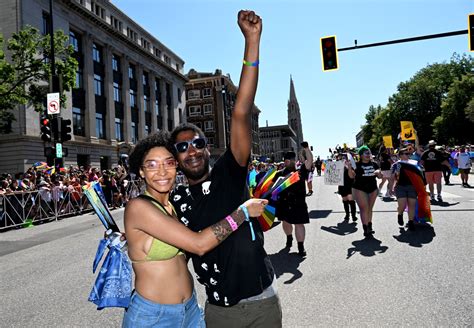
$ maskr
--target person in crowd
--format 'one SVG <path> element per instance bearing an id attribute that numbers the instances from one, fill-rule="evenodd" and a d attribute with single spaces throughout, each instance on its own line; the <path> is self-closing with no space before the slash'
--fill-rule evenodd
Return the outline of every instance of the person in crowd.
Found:
<path id="1" fill-rule="evenodd" d="M 204 133 L 197 127 L 191 124 L 182 124 L 174 129 L 171 139 L 175 146 L 174 151 L 180 169 L 186 176 L 189 186 L 177 186 L 172 195 L 171 200 L 182 222 L 195 232 L 217 222 L 249 197 L 247 184 L 247 170 L 251 149 L 251 131 L 250 118 L 257 86 L 260 36 L 262 29 L 262 20 L 252 11 L 240 11 L 238 15 L 238 23 L 245 39 L 244 63 L 242 67 L 238 93 L 232 113 L 230 136 L 230 146 L 215 163 L 211 171 L 209 167 L 210 154 Z M 205 308 L 206 323 L 208 327 L 282 327 L 282 315 L 280 303 L 276 288 L 276 279 L 274 270 L 264 247 L 263 232 L 256 218 L 250 218 L 233 235 L 217 247 L 203 256 L 192 255 L 193 266 L 199 282 L 205 286 L 207 297 Z"/>
<path id="2" fill-rule="evenodd" d="M 373 207 L 375 203 L 378 193 L 376 177 L 382 178 L 382 175 L 377 164 L 372 159 L 372 154 L 369 148 L 364 145 L 358 149 L 359 161 L 356 162 L 356 166 L 355 170 L 352 166 L 348 166 L 348 171 L 349 177 L 355 179 L 352 192 L 359 208 L 362 224 L 363 222 L 364 237 L 369 238 L 373 236 L 374 232 L 372 225 Z"/>
<path id="3" fill-rule="evenodd" d="M 424 167 L 425 171 L 426 180 L 429 186 L 430 196 L 432 202 L 435 202 L 434 184 L 436 184 L 437 190 L 437 201 L 442 202 L 443 200 L 441 195 L 442 187 L 441 178 L 442 180 L 442 165 L 450 167 L 448 162 L 443 155 L 439 150 L 435 149 L 436 143 L 434 140 L 430 140 L 428 144 L 428 149 L 422 154 L 420 162 L 423 167 Z"/>
<path id="4" fill-rule="evenodd" d="M 442 146 L 440 150 L 443 155 L 444 159 L 449 163 L 449 166 L 443 165 L 442 168 L 443 177 L 445 182 L 445 186 L 450 184 L 450 180 L 452 168 L 454 165 L 454 160 L 451 155 L 451 151 L 449 147 Z"/>
<path id="5" fill-rule="evenodd" d="M 407 147 L 406 147 L 399 150 L 400 160 L 393 164 L 391 172 L 393 173 L 391 177 L 398 203 L 398 223 L 400 226 L 404 226 L 403 213 L 408 206 L 408 230 L 415 230 L 415 226 L 414 222 L 417 196 L 416 190 L 407 174 L 408 166 L 406 165 L 408 162 L 410 154 Z"/>
<path id="6" fill-rule="evenodd" d="M 294 227 L 298 248 L 298 254 L 302 257 L 306 257 L 307 254 L 304 245 L 306 229 L 305 231 L 305 224 L 309 223 L 308 207 L 305 198 L 306 196 L 305 181 L 303 177 L 303 167 L 305 164 L 303 163 L 298 172 L 300 176 L 300 180 L 281 192 L 278 198 L 276 208 L 276 216 L 283 222 L 282 224 L 283 230 L 286 236 L 286 248 L 291 248 L 293 241 L 293 225 Z M 273 179 L 273 182 L 277 181 L 279 177 L 285 177 L 289 174 L 296 171 L 296 152 L 285 152 L 284 158 L 285 168 L 276 173 Z"/>
<path id="7" fill-rule="evenodd" d="M 321 162 L 320 156 L 318 156 L 314 164 L 315 166 L 316 172 L 317 170 L 317 175 L 320 176 L 321 176 L 322 164 L 322 160 Z"/>
<path id="8" fill-rule="evenodd" d="M 130 170 L 145 180 L 146 187 L 145 197 L 137 197 L 127 204 L 124 215 L 125 233 L 127 237 L 129 257 L 132 261 L 135 274 L 135 291 L 132 295 L 130 304 L 123 318 L 123 327 L 145 327 L 158 326 L 181 327 L 205 327 L 201 311 L 197 303 L 193 285 L 193 280 L 189 272 L 184 250 L 201 256 L 222 242 L 245 221 L 247 215 L 261 215 L 267 200 L 249 200 L 218 222 L 195 233 L 179 223 L 175 210 L 169 200 L 169 193 L 175 183 L 177 163 L 171 152 L 168 132 L 161 131 L 140 141 L 136 146 L 129 159 Z"/>
<path id="9" fill-rule="evenodd" d="M 337 160 L 344 160 L 344 183 L 342 186 L 338 186 L 338 192 L 342 198 L 343 205 L 345 213 L 344 221 L 348 222 L 351 215 L 353 222 L 357 222 L 356 209 L 356 205 L 352 195 L 352 188 L 354 179 L 349 176 L 349 167 L 351 164 L 349 160 L 347 159 L 347 155 L 339 154 Z"/>
<path id="10" fill-rule="evenodd" d="M 463 145 L 462 147 L 461 145 L 460 151 L 456 153 L 454 160 L 455 160 L 456 165 L 459 169 L 460 174 L 462 182 L 462 186 L 468 188 L 472 187 L 468 184 L 469 174 L 471 169 L 472 163 L 471 161 L 469 152 L 467 147 Z"/>
<path id="11" fill-rule="evenodd" d="M 391 192 L 391 187 L 390 182 L 391 172 L 390 170 L 393 163 L 393 162 L 387 148 L 383 145 L 380 149 L 379 154 L 379 160 L 382 177 L 381 181 L 378 186 L 379 191 L 381 192 L 384 184 L 387 182 L 387 188 L 386 192 L 384 196 L 385 198 L 389 198 L 392 197 Z"/>
<path id="12" fill-rule="evenodd" d="M 258 172 L 255 178 L 257 186 L 259 184 L 260 180 L 264 177 L 267 172 L 267 168 L 265 163 L 261 162 L 260 162 L 257 167 L 257 172 Z"/>
<path id="13" fill-rule="evenodd" d="M 308 142 L 304 141 L 301 144 L 302 148 L 300 152 L 298 157 L 301 164 L 300 173 L 301 171 L 301 178 L 305 180 L 307 184 L 308 188 L 308 192 L 307 192 L 306 196 L 311 196 L 313 193 L 312 183 L 313 161 L 314 161 L 312 153 L 309 146 Z"/>

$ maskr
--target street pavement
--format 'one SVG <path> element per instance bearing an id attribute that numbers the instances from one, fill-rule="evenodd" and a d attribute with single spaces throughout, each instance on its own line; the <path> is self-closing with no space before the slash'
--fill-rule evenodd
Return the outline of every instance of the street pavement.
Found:
<path id="1" fill-rule="evenodd" d="M 289 251 L 284 249 L 286 239 L 279 224 L 265 234 L 265 245 L 276 271 L 285 327 L 473 327 L 473 251 L 474 189 L 461 188 L 459 177 L 452 177 L 453 185 L 443 187 L 444 202 L 432 205 L 434 225 L 419 225 L 415 232 L 409 232 L 397 225 L 396 202 L 377 198 L 373 221 L 376 239 L 364 241 L 360 223 L 343 223 L 343 207 L 335 186 L 324 185 L 322 176 L 314 179 L 314 194 L 307 198 L 311 218 L 306 235 L 307 258 L 301 259 L 297 254 L 296 244 Z M 83 215 L 24 229 L 8 231 L 0 234 L 0 327 L 120 327 L 123 309 L 106 309 L 99 312 L 87 299 L 95 278 L 92 272 L 92 263 L 103 228 L 95 215 Z M 123 225 L 123 208 L 112 212 L 119 225 Z M 196 285 L 200 305 L 204 305 L 204 291 L 200 285 Z"/>

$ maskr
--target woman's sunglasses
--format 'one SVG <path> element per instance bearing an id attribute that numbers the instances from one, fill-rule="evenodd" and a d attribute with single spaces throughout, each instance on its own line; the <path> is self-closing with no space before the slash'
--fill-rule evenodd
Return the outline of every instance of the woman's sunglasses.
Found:
<path id="1" fill-rule="evenodd" d="M 174 146 L 177 151 L 177 152 L 182 153 L 186 152 L 191 144 L 195 149 L 203 149 L 207 146 L 207 142 L 206 138 L 204 138 L 200 137 L 189 141 L 183 141 L 175 144 Z"/>

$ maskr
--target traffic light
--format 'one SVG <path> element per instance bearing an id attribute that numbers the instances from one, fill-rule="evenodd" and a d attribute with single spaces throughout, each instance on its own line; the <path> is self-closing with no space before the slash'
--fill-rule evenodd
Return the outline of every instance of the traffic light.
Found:
<path id="1" fill-rule="evenodd" d="M 469 47 L 469 51 L 474 51 L 474 13 L 468 16 L 468 37 Z"/>
<path id="2" fill-rule="evenodd" d="M 322 59 L 323 71 L 336 70 L 338 69 L 337 47 L 336 44 L 336 36 L 330 36 L 326 37 L 320 38 L 321 42 L 321 49 Z"/>
<path id="3" fill-rule="evenodd" d="M 41 139 L 46 142 L 50 142 L 52 141 L 52 137 L 51 122 L 48 117 L 42 117 L 41 120 L 40 125 L 41 123 Z"/>
<path id="4" fill-rule="evenodd" d="M 71 127 L 71 123 L 72 123 L 70 119 L 62 119 L 61 122 L 61 140 L 62 142 L 66 142 L 72 139 L 71 133 L 72 131 Z"/>

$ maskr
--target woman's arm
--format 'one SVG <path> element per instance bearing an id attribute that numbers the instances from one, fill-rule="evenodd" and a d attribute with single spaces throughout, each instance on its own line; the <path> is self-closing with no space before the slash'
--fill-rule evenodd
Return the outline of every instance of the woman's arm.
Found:
<path id="1" fill-rule="evenodd" d="M 199 232 L 194 232 L 173 218 L 165 214 L 149 201 L 140 199 L 134 199 L 127 204 L 124 217 L 126 235 L 128 236 L 136 230 L 145 232 L 155 238 L 184 250 L 201 256 L 215 247 L 224 240 L 244 222 L 246 218 L 245 213 L 240 207 L 225 218 Z M 256 217 L 262 214 L 265 206 L 269 201 L 262 199 L 250 199 L 240 206 L 247 208 L 249 216 Z"/>

